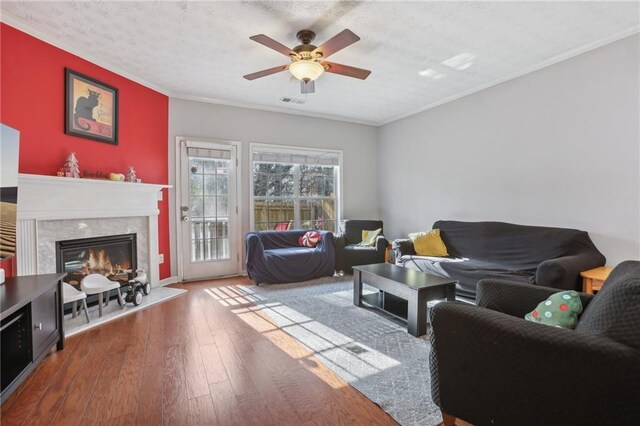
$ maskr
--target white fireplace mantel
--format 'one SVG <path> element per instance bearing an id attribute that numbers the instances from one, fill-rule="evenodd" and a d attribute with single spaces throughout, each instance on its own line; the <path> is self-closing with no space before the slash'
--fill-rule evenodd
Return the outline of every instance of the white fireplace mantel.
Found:
<path id="1" fill-rule="evenodd" d="M 170 186 L 166 185 L 110 181 L 104 180 L 82 179 L 26 174 L 20 174 L 18 180 L 18 193 L 17 266 L 19 275 L 38 274 L 38 222 L 58 220 L 77 220 L 140 217 L 148 217 L 148 241 L 149 267 L 149 275 L 152 285 L 159 285 L 158 234 L 158 202 L 161 190 Z"/>
<path id="2" fill-rule="evenodd" d="M 82 179 L 26 174 L 19 174 L 19 190 L 18 219 L 54 220 L 59 219 L 79 219 L 109 217 L 148 216 L 153 215 L 157 216 L 159 212 L 157 207 L 158 195 L 161 189 L 171 187 L 166 185 L 109 181 L 110 180 Z"/>

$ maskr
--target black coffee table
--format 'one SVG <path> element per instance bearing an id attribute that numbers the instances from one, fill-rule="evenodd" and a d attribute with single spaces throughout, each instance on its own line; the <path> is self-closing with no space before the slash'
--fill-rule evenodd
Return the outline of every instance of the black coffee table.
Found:
<path id="1" fill-rule="evenodd" d="M 353 266 L 354 282 L 354 305 L 361 306 L 363 300 L 374 307 L 384 310 L 407 321 L 408 333 L 416 337 L 426 334 L 426 322 L 427 302 L 432 300 L 445 299 L 449 301 L 455 300 L 455 285 L 457 281 L 450 278 L 446 278 L 386 263 L 357 266 Z M 362 287 L 363 283 L 379 289 L 380 293 L 362 296 Z"/>

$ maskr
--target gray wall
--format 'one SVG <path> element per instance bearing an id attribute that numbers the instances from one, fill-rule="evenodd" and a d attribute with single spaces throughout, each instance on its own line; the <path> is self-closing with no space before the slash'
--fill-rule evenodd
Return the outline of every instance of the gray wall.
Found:
<path id="1" fill-rule="evenodd" d="M 175 145 L 177 136 L 234 141 L 242 142 L 242 167 L 243 173 L 240 184 L 243 210 L 241 217 L 241 226 L 243 234 L 249 231 L 249 142 L 308 147 L 338 149 L 343 151 L 343 218 L 378 219 L 377 174 L 376 166 L 378 162 L 377 131 L 376 127 L 331 120 L 212 104 L 171 98 L 169 104 L 169 185 L 175 185 Z M 175 236 L 175 189 L 169 191 L 170 203 L 170 223 L 171 247 L 176 247 Z M 177 265 L 175 248 L 171 254 L 172 275 L 176 275 Z"/>
<path id="2" fill-rule="evenodd" d="M 406 237 L 407 233 L 428 229 L 436 219 L 494 220 L 528 224 L 578 228 L 588 231 L 597 246 L 606 256 L 610 265 L 629 258 L 640 259 L 640 138 L 639 35 L 622 40 L 441 106 L 383 126 L 379 130 L 379 190 L 380 210 L 385 223 L 385 233 L 391 237 Z"/>

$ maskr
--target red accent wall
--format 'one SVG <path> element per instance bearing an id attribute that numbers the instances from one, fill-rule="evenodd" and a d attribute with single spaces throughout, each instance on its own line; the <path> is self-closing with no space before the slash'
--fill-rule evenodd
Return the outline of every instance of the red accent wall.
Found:
<path id="1" fill-rule="evenodd" d="M 0 261 L 0 268 L 4 269 L 5 271 L 5 275 L 6 277 L 10 277 L 14 275 L 13 273 L 14 269 L 15 258 L 16 257 L 9 259 L 7 259 Z"/>
<path id="2" fill-rule="evenodd" d="M 105 69 L 2 23 L 0 27 L 0 122 L 20 130 L 20 157 L 19 172 L 54 176 L 70 152 L 76 152 L 81 170 L 126 173 L 128 166 L 133 166 L 142 182 L 164 184 L 168 182 L 168 97 L 162 94 Z M 64 134 L 64 74 L 65 66 L 119 89 L 119 142 L 117 146 Z M 168 210 L 168 193 L 164 190 L 163 201 L 159 202 L 159 248 L 165 260 L 160 266 L 160 278 L 170 277 L 170 256 Z"/>

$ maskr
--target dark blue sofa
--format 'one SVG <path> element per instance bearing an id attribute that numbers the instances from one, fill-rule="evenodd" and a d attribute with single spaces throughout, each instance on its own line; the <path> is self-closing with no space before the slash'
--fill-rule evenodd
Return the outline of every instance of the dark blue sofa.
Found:
<path id="1" fill-rule="evenodd" d="M 284 283 L 304 281 L 324 276 L 333 276 L 335 269 L 335 254 L 333 242 L 333 233 L 326 231 L 320 231 L 323 240 L 314 248 L 300 247 L 298 243 L 299 238 L 307 232 L 307 230 L 294 230 L 290 231 L 268 231 L 250 232 L 244 236 L 246 259 L 247 274 L 258 283 Z"/>

